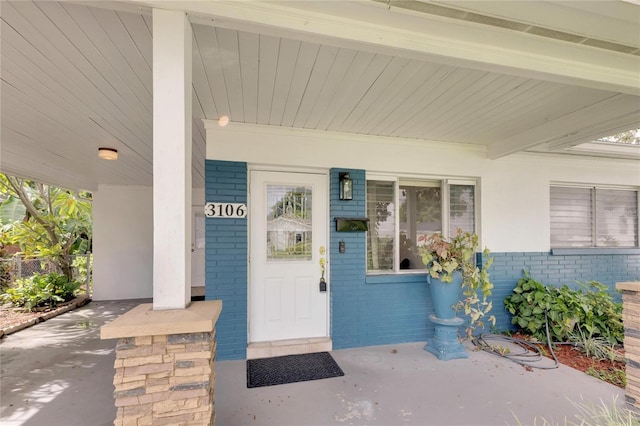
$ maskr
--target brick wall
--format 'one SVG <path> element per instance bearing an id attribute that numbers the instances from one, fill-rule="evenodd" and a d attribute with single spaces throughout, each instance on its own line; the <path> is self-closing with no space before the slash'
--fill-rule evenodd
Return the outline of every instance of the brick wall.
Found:
<path id="1" fill-rule="evenodd" d="M 419 341 L 424 341 L 432 329 L 426 317 L 433 311 L 424 275 L 407 275 L 395 274 L 366 276 L 366 232 L 336 232 L 335 217 L 366 217 L 365 197 L 366 179 L 364 170 L 332 169 L 330 173 L 330 242 L 328 250 L 330 262 L 331 316 L 331 328 L 333 347 L 337 349 L 353 347 Z M 206 218 L 206 300 L 222 299 L 225 307 L 218 322 L 218 359 L 246 359 L 247 329 L 247 219 L 220 219 Z M 615 282 L 640 279 L 640 255 L 553 255 L 548 252 L 519 252 L 515 253 L 491 253 L 495 260 L 490 272 L 495 286 L 492 298 L 499 331 L 512 328 L 510 315 L 505 311 L 503 301 L 515 286 L 524 269 L 528 269 L 533 277 L 545 283 L 557 285 L 574 285 L 576 280 L 583 281 L 597 280 L 609 285 L 613 291 Z M 247 163 L 206 160 L 206 202 L 219 201 L 247 203 Z M 350 201 L 339 201 L 339 172 L 349 172 L 354 182 L 354 199 Z M 345 242 L 346 252 L 340 255 L 338 248 L 340 240 Z"/>
<path id="2" fill-rule="evenodd" d="M 492 297 L 494 307 L 492 312 L 497 318 L 496 329 L 501 330 L 512 329 L 511 316 L 504 308 L 503 299 L 510 294 L 523 274 L 523 270 L 528 270 L 533 278 L 545 284 L 560 286 L 565 284 L 571 287 L 577 287 L 576 281 L 583 282 L 598 281 L 608 285 L 612 293 L 617 300 L 621 300 L 620 295 L 615 289 L 615 282 L 632 281 L 640 279 L 640 255 L 619 254 L 597 255 L 554 255 L 549 252 L 510 252 L 508 253 L 490 253 L 494 258 L 494 262 L 490 270 L 491 278 L 495 286 Z M 478 261 L 483 262 L 482 255 L 478 254 Z"/>
<path id="3" fill-rule="evenodd" d="M 248 233 L 247 218 L 236 219 L 206 218 L 205 232 L 206 238 L 205 261 L 205 300 L 222 300 L 224 308 L 217 323 L 218 360 L 239 359 L 246 359 L 247 333 L 247 281 Z M 205 160 L 205 202 L 220 202 L 247 203 L 247 165 L 243 162 L 232 162 Z"/>
<path id="4" fill-rule="evenodd" d="M 366 277 L 366 232 L 336 232 L 334 219 L 338 217 L 366 217 L 365 194 L 365 172 L 361 170 L 332 169 L 330 179 L 330 222 L 331 232 L 330 236 L 332 335 L 334 349 L 417 341 L 425 341 L 427 331 L 427 313 L 432 310 L 427 294 L 427 289 L 424 276 L 384 276 Z M 338 172 L 348 171 L 354 182 L 354 199 L 350 201 L 339 201 Z M 345 241 L 346 249 L 344 255 L 337 252 L 340 240 Z"/>

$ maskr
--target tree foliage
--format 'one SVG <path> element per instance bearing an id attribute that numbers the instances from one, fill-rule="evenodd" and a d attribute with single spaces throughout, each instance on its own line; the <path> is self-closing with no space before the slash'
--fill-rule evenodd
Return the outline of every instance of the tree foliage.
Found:
<path id="1" fill-rule="evenodd" d="M 597 140 L 601 142 L 624 144 L 631 145 L 640 145 L 640 129 L 634 129 L 614 135 L 604 137 Z"/>
<path id="2" fill-rule="evenodd" d="M 72 280 L 72 271 L 69 255 L 86 253 L 90 249 L 92 224 L 92 209 L 91 202 L 76 192 L 20 178 L 0 174 L 0 190 L 4 195 L 4 201 L 0 203 L 0 243 L 5 244 L 16 244 L 27 257 L 52 257 L 68 280 Z M 18 199 L 23 208 L 17 206 Z"/>

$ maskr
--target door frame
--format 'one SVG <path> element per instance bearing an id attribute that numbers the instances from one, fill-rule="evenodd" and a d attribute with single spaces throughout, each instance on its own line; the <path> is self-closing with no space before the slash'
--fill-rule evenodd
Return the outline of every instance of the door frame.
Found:
<path id="1" fill-rule="evenodd" d="M 330 238 L 331 232 L 330 223 L 330 203 L 331 199 L 330 180 L 330 173 L 329 169 L 308 167 L 303 168 L 299 167 L 281 167 L 270 165 L 253 164 L 247 166 L 247 198 L 249 205 L 252 203 L 251 182 L 253 172 L 266 172 L 293 173 L 311 175 L 320 175 L 325 177 L 327 204 L 325 210 L 325 217 L 328 223 L 326 229 L 325 242 L 326 253 L 325 276 L 327 283 L 326 324 L 326 337 L 331 337 L 331 290 L 330 269 L 331 265 L 330 246 Z M 251 220 L 247 220 L 247 248 L 248 246 L 247 256 L 247 344 L 254 343 L 251 339 L 251 332 L 250 328 L 251 324 L 252 316 L 251 308 L 253 295 L 252 294 L 253 271 L 251 266 L 252 248 L 252 231 Z"/>

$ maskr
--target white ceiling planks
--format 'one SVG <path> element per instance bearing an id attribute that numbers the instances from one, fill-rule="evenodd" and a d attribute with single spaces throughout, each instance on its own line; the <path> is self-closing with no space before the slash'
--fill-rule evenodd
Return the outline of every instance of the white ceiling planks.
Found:
<path id="1" fill-rule="evenodd" d="M 280 45 L 280 39 L 270 36 L 260 35 L 259 44 L 259 56 L 257 114 L 257 123 L 265 125 L 269 124 L 272 102 L 274 93 L 275 79 L 277 71 L 277 64 L 278 52 Z"/>
<path id="2" fill-rule="evenodd" d="M 75 115 L 74 128 L 77 133 L 83 136 L 97 130 L 106 141 L 117 142 L 112 136 L 82 114 L 81 110 L 65 96 L 59 94 L 54 84 L 50 85 L 34 76 L 33 71 L 16 63 L 13 59 L 20 59 L 20 55 L 15 55 L 2 60 L 3 90 L 7 90 L 7 87 L 13 87 L 21 92 L 12 97 L 8 96 L 3 99 L 3 107 L 7 106 L 6 101 L 20 101 L 27 103 L 31 102 L 33 108 L 49 114 L 55 116 L 59 125 L 69 124 L 67 115 Z M 56 133 L 51 133 L 48 138 L 58 137 Z M 6 49 L 14 49 L 10 46 L 5 45 Z M 80 150 L 85 145 L 79 145 Z M 5 92 L 5 96 L 9 93 Z"/>
<path id="3" fill-rule="evenodd" d="M 399 76 L 397 80 L 394 84 L 390 84 L 384 89 L 383 94 L 379 101 L 371 102 L 371 105 L 367 108 L 367 112 L 354 123 L 351 128 L 357 133 L 364 133 L 370 131 L 374 133 L 379 131 L 381 127 L 385 125 L 383 121 L 387 119 L 397 111 L 400 107 L 405 107 L 408 97 L 416 92 L 416 87 L 422 87 L 431 79 L 438 76 L 444 76 L 447 71 L 445 67 L 440 65 L 415 61 L 411 61 Z"/>
<path id="4" fill-rule="evenodd" d="M 215 97 L 212 96 L 213 104 L 217 110 L 206 110 L 207 104 L 203 103 L 203 107 L 207 118 L 215 119 L 221 116 L 230 114 L 230 106 L 224 79 L 222 59 L 219 51 L 216 32 L 216 28 L 207 26 L 197 25 L 193 25 L 193 36 L 195 37 L 199 52 L 198 56 L 202 64 L 204 73 L 193 74 L 194 87 L 202 89 L 208 87 L 211 94 L 215 93 Z M 201 81 L 202 76 L 206 78 L 206 81 Z M 202 96 L 206 98 L 207 94 L 204 92 Z"/>
<path id="5" fill-rule="evenodd" d="M 295 63 L 295 70 L 290 82 L 290 86 L 284 109 L 281 115 L 277 113 L 277 116 L 281 116 L 280 125 L 287 127 L 291 127 L 299 111 L 302 100 L 306 93 L 306 89 L 308 85 L 312 71 L 316 61 L 320 46 L 316 44 L 308 43 L 301 43 Z"/>
<path id="6" fill-rule="evenodd" d="M 31 2 L 19 2 L 17 3 L 7 3 L 4 7 L 4 15 L 11 19 L 12 26 L 5 26 L 3 41 L 14 46 L 18 50 L 24 52 L 39 70 L 39 78 L 46 78 L 60 85 L 74 98 L 73 102 L 88 116 L 92 114 L 105 120 L 109 126 L 115 125 L 119 131 L 115 138 L 122 141 L 132 137 L 144 143 L 150 133 L 149 119 L 133 120 L 129 118 L 139 116 L 139 111 L 130 106 L 129 99 L 124 99 L 114 87 L 117 83 L 117 78 L 111 81 L 97 70 L 89 59 L 94 49 L 92 44 L 87 46 L 86 50 L 81 51 L 70 43 L 67 35 L 63 33 L 50 21 L 51 17 L 45 15 Z M 30 17 L 33 22 L 23 19 L 21 13 Z M 45 35 L 41 33 L 45 28 L 49 31 Z M 74 38 L 80 44 L 81 36 Z M 62 26 L 62 19 L 55 23 Z M 72 28 L 66 28 L 72 33 Z M 12 9 L 15 5 L 19 9 Z"/>
<path id="7" fill-rule="evenodd" d="M 258 80 L 260 40 L 259 35 L 245 32 L 239 32 L 238 37 L 239 59 L 242 85 L 243 105 L 243 115 L 246 121 L 252 123 L 257 123 L 258 105 Z"/>
<path id="8" fill-rule="evenodd" d="M 296 64 L 298 56 L 300 50 L 301 42 L 296 40 L 280 39 L 279 49 L 277 53 L 278 60 L 274 83 L 268 124 L 278 126 L 282 126 L 282 117 L 289 95 L 291 86 L 296 68 Z"/>
<path id="9" fill-rule="evenodd" d="M 151 32 L 143 16 L 59 2 L 4 2 L 2 38 L 3 140 L 12 134 L 12 143 L 22 144 L 21 154 L 35 157 L 45 155 L 46 161 L 29 163 L 41 170 L 30 170 L 32 177 L 47 173 L 61 179 L 82 176 L 74 182 L 65 182 L 69 186 L 94 189 L 98 183 L 126 184 L 151 184 L 152 120 Z M 98 146 L 110 146 L 119 150 L 120 161 L 108 164 L 96 158 Z M 19 166 L 7 163 L 16 150 L 4 143 L 2 165 L 4 170 L 18 170 Z M 195 153 L 203 159 L 202 148 Z M 74 168 L 74 173 L 64 172 Z"/>
<path id="10" fill-rule="evenodd" d="M 442 140 L 444 135 L 450 135 L 450 137 L 458 141 L 461 136 L 459 130 L 468 123 L 479 118 L 480 122 L 489 117 L 483 118 L 487 109 L 504 101 L 504 96 L 522 86 L 527 80 L 520 77 L 507 76 L 501 75 L 490 83 L 480 88 L 472 95 L 468 98 L 461 101 L 462 106 L 467 107 L 456 114 L 450 114 L 446 120 L 442 120 L 436 123 L 428 123 L 427 127 L 422 129 L 419 137 L 425 137 L 425 134 L 431 134 L 435 140 Z"/>
<path id="11" fill-rule="evenodd" d="M 426 108 L 423 112 L 424 120 L 418 120 L 417 126 L 411 129 L 416 138 L 424 138 L 472 143 L 475 139 L 456 139 L 452 137 L 451 131 L 455 129 L 449 124 L 452 118 L 463 116 L 471 112 L 470 108 L 477 108 L 478 102 L 482 102 L 482 96 L 486 95 L 483 89 L 489 87 L 495 87 L 497 81 L 504 77 L 494 73 L 486 73 L 483 75 L 478 75 L 475 79 L 468 78 L 463 82 L 456 84 L 446 95 L 441 97 Z M 441 136 L 437 137 L 436 129 L 439 124 L 444 124 L 441 127 Z"/>
<path id="12" fill-rule="evenodd" d="M 320 120 L 327 110 L 331 108 L 330 104 L 334 94 L 337 89 L 347 76 L 350 66 L 355 59 L 357 52 L 350 49 L 339 49 L 328 72 L 323 85 L 320 91 L 315 98 L 315 103 L 308 116 L 302 118 L 305 124 L 303 126 L 304 128 L 313 129 L 317 128 Z"/>
<path id="13" fill-rule="evenodd" d="M 80 116 L 86 119 L 90 118 L 87 112 L 91 107 L 91 103 L 81 92 L 72 80 L 71 80 L 50 61 L 42 55 L 34 46 L 13 30 L 13 28 L 5 25 L 2 32 L 3 46 L 3 52 L 8 59 L 3 59 L 3 67 L 5 62 L 15 61 L 17 67 L 16 74 L 16 83 L 9 80 L 10 76 L 3 76 L 3 82 L 15 85 L 19 84 L 17 80 L 24 80 L 31 79 L 41 82 L 46 89 L 40 90 L 33 95 L 35 103 L 41 103 L 41 97 L 48 96 L 47 90 L 51 91 L 56 103 L 62 106 L 68 105 L 71 116 L 67 117 L 66 120 L 81 121 Z M 104 121 L 103 128 L 110 129 L 116 121 L 111 120 L 106 110 L 93 105 L 94 110 L 93 119 L 97 121 Z M 115 126 L 110 132 L 112 140 L 120 140 L 125 137 L 125 132 L 119 132 L 119 126 Z"/>
<path id="14" fill-rule="evenodd" d="M 107 70 L 92 64 L 92 46 L 82 51 L 72 44 L 62 30 L 51 22 L 50 18 L 40 12 L 37 6 L 31 2 L 15 2 L 8 8 L 9 14 L 14 6 L 18 10 L 14 12 L 24 14 L 30 18 L 29 22 L 23 20 L 19 32 L 35 44 L 36 48 L 48 58 L 53 65 L 59 67 L 64 77 L 63 81 L 81 96 L 85 97 L 91 101 L 103 101 L 104 106 L 124 123 L 128 122 L 129 130 L 143 140 L 145 131 L 150 132 L 150 127 L 147 122 L 146 130 L 138 121 L 127 118 L 142 115 L 131 103 L 125 101 L 117 89 L 124 90 L 117 79 L 110 80 L 111 75 L 105 75 Z M 72 32 L 71 27 L 64 30 Z M 56 22 L 59 26 L 62 22 Z"/>
<path id="15" fill-rule="evenodd" d="M 131 67 L 130 60 L 124 60 L 122 56 L 122 47 L 117 48 L 91 12 L 91 8 L 81 6 L 67 5 L 67 10 L 94 48 L 88 46 L 78 51 L 83 55 L 93 55 L 87 58 L 91 67 L 81 70 L 91 81 L 106 82 L 101 88 L 102 93 L 110 99 L 111 103 L 127 114 L 132 124 L 136 126 L 133 130 L 139 135 L 142 141 L 149 141 L 152 130 L 152 104 L 151 95 L 136 76 Z M 121 31 L 124 29 L 112 27 L 106 31 L 111 32 Z M 93 72 L 99 74 L 103 79 L 89 74 Z M 107 14 L 112 13 L 106 10 Z"/>
<path id="16" fill-rule="evenodd" d="M 448 113 L 443 119 L 441 112 L 454 103 L 457 108 L 464 107 L 455 100 L 462 99 L 468 94 L 467 89 L 473 86 L 476 82 L 485 78 L 486 74 L 482 72 L 458 68 L 453 68 L 451 72 L 434 87 L 427 92 L 416 106 L 414 115 L 410 115 L 403 121 L 397 120 L 403 124 L 390 127 L 384 133 L 396 136 L 408 133 L 414 138 L 417 138 L 424 126 L 424 123 L 436 123 L 450 116 L 455 116 L 455 114 Z M 472 142 L 472 140 L 453 140 L 447 135 L 442 139 L 446 141 L 463 142 Z"/>
<path id="17" fill-rule="evenodd" d="M 412 61 L 408 59 L 393 57 L 391 60 L 366 91 L 359 101 L 344 118 L 340 124 L 335 128 L 339 131 L 353 131 L 355 124 L 364 117 L 370 114 L 374 106 L 385 106 L 390 96 L 390 89 L 397 89 L 405 81 L 402 76 L 402 72 L 408 69 L 411 63 L 418 64 L 417 61 Z"/>
<path id="18" fill-rule="evenodd" d="M 129 13 L 117 13 L 117 17 L 122 23 L 139 54 L 143 58 L 146 65 L 145 69 L 152 70 L 152 30 L 150 18 L 141 15 Z M 136 70 L 137 72 L 141 72 L 141 70 Z M 126 39 L 124 39 L 124 43 L 126 43 Z"/>
<path id="19" fill-rule="evenodd" d="M 399 49 L 377 48 L 376 42 L 358 43 L 282 30 L 225 21 L 196 19 L 193 27 L 193 165 L 192 172 L 194 187 L 204 186 L 205 133 L 201 118 L 216 119 L 226 114 L 234 122 L 418 139 L 484 144 L 493 158 L 538 146 L 545 151 L 556 147 L 562 152 L 577 139 L 629 124 L 637 113 L 627 99 L 607 104 L 618 92 L 592 89 L 593 85 L 568 85 L 538 73 L 535 80 L 530 73 L 503 74 L 502 68 L 479 66 L 472 70 L 467 62 L 448 60 L 430 62 L 433 58 Z M 8 170 L 75 181 L 74 185 L 92 189 L 98 184 L 149 185 L 152 181 L 152 95 L 152 17 L 135 8 L 97 8 L 91 2 L 4 1 L 2 18 L 2 168 Z M 98 146 L 113 146 L 122 154 L 117 162 L 98 161 L 96 151 Z M 401 22 L 402 15 L 386 10 Z M 551 48 L 564 42 L 553 40 Z"/>
<path id="20" fill-rule="evenodd" d="M 323 90 L 324 85 L 329 75 L 329 72 L 333 64 L 339 50 L 339 48 L 322 45 L 319 48 L 315 62 L 308 81 L 306 85 L 304 94 L 298 107 L 297 113 L 291 126 L 300 128 L 305 127 L 307 117 L 309 117 L 319 97 Z"/>
<path id="21" fill-rule="evenodd" d="M 413 91 L 407 95 L 406 99 L 390 114 L 383 118 L 378 125 L 374 127 L 376 134 L 384 136 L 400 132 L 408 132 L 406 137 L 412 137 L 411 129 L 419 123 L 416 121 L 428 119 L 428 117 L 424 117 L 424 110 L 435 101 L 446 93 L 458 83 L 466 78 L 478 73 L 477 71 L 462 69 L 458 69 L 448 66 L 443 66 L 436 69 L 434 73 L 423 84 L 413 87 Z"/>
<path id="22" fill-rule="evenodd" d="M 365 104 L 367 99 L 363 99 L 367 93 L 385 71 L 393 58 L 386 55 L 375 55 L 368 64 L 366 60 L 357 62 L 355 60 L 352 66 L 353 71 L 349 71 L 348 78 L 344 80 L 342 87 L 338 89 L 339 96 L 334 99 L 334 107 L 324 113 L 326 117 L 331 121 L 322 120 L 319 127 L 331 130 L 338 130 L 340 126 L 359 104 Z M 358 67 L 354 68 L 357 63 Z"/>
<path id="23" fill-rule="evenodd" d="M 535 91 L 530 92 L 525 103 L 520 98 L 511 100 L 496 116 L 495 120 L 487 120 L 475 126 L 478 136 L 482 140 L 489 142 L 517 135 L 528 128 L 552 121 L 569 113 L 605 99 L 613 94 L 592 89 L 579 89 L 568 86 L 545 82 L 537 86 Z"/>
<path id="24" fill-rule="evenodd" d="M 127 82 L 131 90 L 150 113 L 152 109 L 152 96 L 153 90 L 151 65 L 142 54 L 117 13 L 103 9 L 91 8 L 90 10 L 103 32 L 98 32 L 99 37 L 103 38 L 101 45 L 105 44 L 106 48 L 103 54 L 122 80 Z M 74 5 L 69 5 L 71 10 Z M 147 48 L 152 47 L 148 44 Z M 109 39 L 110 43 L 104 37 Z"/>
<path id="25" fill-rule="evenodd" d="M 240 70 L 240 65 L 238 56 L 238 36 L 237 31 L 224 29 L 220 28 L 216 28 L 214 32 L 218 48 L 222 73 L 222 81 L 225 87 L 229 102 L 229 114 L 232 120 L 244 122 L 243 93 L 242 80 Z"/>

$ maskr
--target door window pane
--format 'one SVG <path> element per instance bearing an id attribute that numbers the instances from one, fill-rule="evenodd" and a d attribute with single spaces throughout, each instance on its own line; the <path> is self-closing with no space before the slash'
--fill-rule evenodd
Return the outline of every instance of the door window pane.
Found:
<path id="1" fill-rule="evenodd" d="M 267 260 L 312 260 L 312 188 L 278 185 L 267 185 L 267 214 Z"/>

